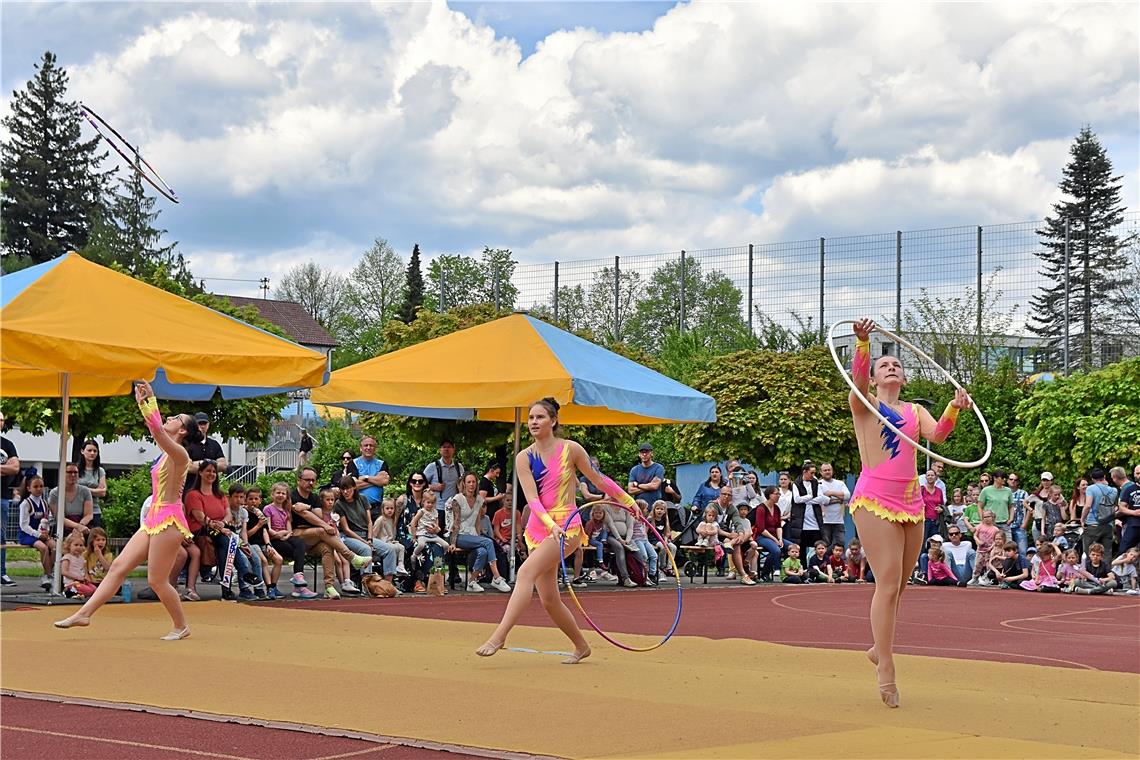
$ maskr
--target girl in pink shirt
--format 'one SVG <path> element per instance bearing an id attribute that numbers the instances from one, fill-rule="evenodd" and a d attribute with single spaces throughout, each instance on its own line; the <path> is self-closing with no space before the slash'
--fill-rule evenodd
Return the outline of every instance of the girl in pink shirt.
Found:
<path id="1" fill-rule="evenodd" d="M 944 553 L 940 547 L 932 546 L 928 552 L 929 561 L 927 568 L 927 584 L 941 586 L 956 586 L 958 582 L 950 567 L 944 562 Z"/>
<path id="2" fill-rule="evenodd" d="M 1051 543 L 1043 542 L 1038 552 L 1038 562 L 1035 567 L 1034 578 L 1020 583 L 1020 587 L 1029 591 L 1060 592 L 1054 561 L 1054 549 Z"/>

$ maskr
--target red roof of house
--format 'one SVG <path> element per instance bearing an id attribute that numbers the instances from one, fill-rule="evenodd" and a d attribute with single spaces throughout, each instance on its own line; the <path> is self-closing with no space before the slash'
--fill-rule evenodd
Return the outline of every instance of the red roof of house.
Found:
<path id="1" fill-rule="evenodd" d="M 256 309 L 262 318 L 274 324 L 284 331 L 289 338 L 303 345 L 333 348 L 340 344 L 296 302 L 226 295 L 219 295 L 238 307 L 250 306 Z"/>

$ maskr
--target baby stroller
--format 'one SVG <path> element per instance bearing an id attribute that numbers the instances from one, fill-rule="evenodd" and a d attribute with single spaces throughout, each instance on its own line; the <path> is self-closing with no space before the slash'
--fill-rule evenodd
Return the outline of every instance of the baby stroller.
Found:
<path id="1" fill-rule="evenodd" d="M 697 545 L 698 541 L 697 526 L 701 521 L 701 511 L 693 505 L 689 510 L 678 509 L 677 513 L 683 522 L 679 534 L 674 541 L 678 549 L 678 558 L 682 560 L 682 571 L 691 580 L 706 573 L 707 555 L 702 551 L 699 557 L 694 557 L 693 553 L 680 547 Z"/>

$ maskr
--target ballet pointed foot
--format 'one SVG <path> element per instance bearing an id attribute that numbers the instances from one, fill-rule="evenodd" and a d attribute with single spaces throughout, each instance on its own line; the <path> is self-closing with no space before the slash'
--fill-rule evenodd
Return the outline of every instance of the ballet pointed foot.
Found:
<path id="1" fill-rule="evenodd" d="M 566 664 L 570 665 L 577 664 L 584 659 L 590 656 L 592 652 L 591 648 L 587 646 L 584 650 L 577 650 L 568 658 L 562 661 L 562 664 Z"/>
<path id="2" fill-rule="evenodd" d="M 879 662 L 878 656 L 875 650 L 874 645 L 865 652 L 867 658 L 871 663 L 877 667 Z"/>
<path id="3" fill-rule="evenodd" d="M 489 640 L 476 650 L 476 655 L 483 657 L 491 657 L 504 647 L 505 642 L 496 643 Z"/>
<path id="4" fill-rule="evenodd" d="M 160 640 L 169 641 L 175 641 L 187 638 L 190 636 L 190 630 L 188 626 L 180 629 L 176 629 L 161 637 Z"/>
<path id="5" fill-rule="evenodd" d="M 54 627 L 62 629 L 66 629 L 72 627 L 87 627 L 90 623 L 90 619 L 74 615 L 62 620 L 53 622 Z"/>
<path id="6" fill-rule="evenodd" d="M 898 689 L 896 684 L 892 682 L 890 683 L 879 684 L 879 691 L 881 699 L 884 705 L 890 708 L 898 708 L 900 702 Z"/>

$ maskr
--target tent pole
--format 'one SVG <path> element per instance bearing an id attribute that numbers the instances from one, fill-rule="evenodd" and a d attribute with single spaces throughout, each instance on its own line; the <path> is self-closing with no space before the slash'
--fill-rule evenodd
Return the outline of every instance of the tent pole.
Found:
<path id="1" fill-rule="evenodd" d="M 513 455 L 511 468 L 512 476 L 512 504 L 511 517 L 510 564 L 510 581 L 515 581 L 516 557 L 516 524 L 518 512 L 518 491 L 517 462 L 520 446 L 521 407 L 515 407 Z"/>
<path id="2" fill-rule="evenodd" d="M 59 463 L 56 514 L 56 547 L 52 591 L 52 595 L 60 595 L 62 591 L 61 569 L 63 549 L 65 509 L 65 490 L 69 417 L 69 403 L 70 399 L 69 386 L 70 374 L 65 372 L 60 374 L 61 382 L 61 396 L 62 400 L 59 448 Z"/>

